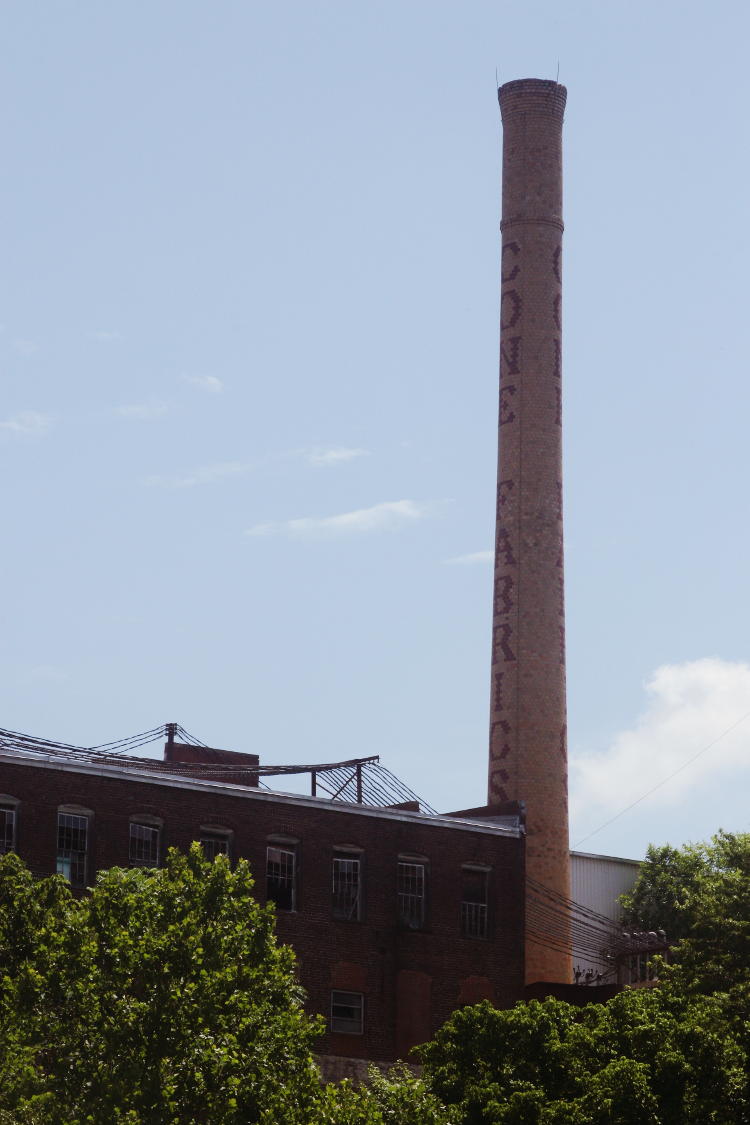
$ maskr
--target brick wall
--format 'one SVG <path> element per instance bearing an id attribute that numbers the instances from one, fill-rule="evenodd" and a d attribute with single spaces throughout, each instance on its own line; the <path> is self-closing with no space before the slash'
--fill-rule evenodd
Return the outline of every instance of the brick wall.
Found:
<path id="1" fill-rule="evenodd" d="M 183 778 L 156 777 L 115 766 L 85 768 L 57 761 L 28 763 L 0 754 L 0 793 L 18 799 L 17 851 L 35 872 L 46 875 L 56 868 L 57 810 L 62 805 L 89 811 L 89 883 L 98 869 L 127 864 L 130 818 L 153 817 L 163 822 L 162 845 L 186 849 L 206 825 L 231 830 L 233 856 L 247 857 L 255 874 L 258 899 L 265 901 L 266 845 L 270 836 L 296 841 L 299 876 L 295 913 L 278 912 L 278 937 L 294 946 L 311 1008 L 329 1017 L 331 989 L 364 994 L 365 1010 L 363 1035 L 327 1034 L 319 1046 L 321 1055 L 390 1061 L 436 1030 L 456 1006 L 487 996 L 502 1006 L 514 1003 L 523 993 L 523 837 L 505 830 L 434 819 L 403 811 L 371 810 L 309 798 L 283 797 L 248 788 Z M 407 930 L 398 923 L 396 869 L 398 855 L 424 856 L 429 868 L 425 929 Z M 332 918 L 332 860 L 337 848 L 360 849 L 365 886 L 360 921 L 345 921 Z M 489 932 L 487 940 L 461 937 L 462 863 L 487 866 L 489 873 Z"/>

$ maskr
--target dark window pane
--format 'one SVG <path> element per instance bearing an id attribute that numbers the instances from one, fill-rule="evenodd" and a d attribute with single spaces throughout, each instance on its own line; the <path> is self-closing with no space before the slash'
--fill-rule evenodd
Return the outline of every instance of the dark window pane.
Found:
<path id="1" fill-rule="evenodd" d="M 488 871 L 469 868 L 464 868 L 462 872 L 463 880 L 461 910 L 461 931 L 463 936 L 473 938 L 486 938 L 488 930 Z"/>
<path id="2" fill-rule="evenodd" d="M 332 991 L 331 996 L 331 1031 L 346 1034 L 363 1034 L 363 1020 L 364 998 L 362 994 L 339 991 Z"/>
<path id="3" fill-rule="evenodd" d="M 225 855 L 229 858 L 230 852 L 229 844 L 230 840 L 229 835 L 216 833 L 201 833 L 200 842 L 207 860 L 213 861 L 217 855 Z"/>
<path id="4" fill-rule="evenodd" d="M 131 822 L 130 827 L 129 852 L 129 861 L 132 866 L 159 867 L 160 829 L 155 826 Z"/>
<path id="5" fill-rule="evenodd" d="M 74 886 L 84 886 L 86 882 L 86 867 L 88 824 L 88 817 L 60 812 L 58 816 L 57 855 L 56 871 L 62 875 Z"/>
<path id="6" fill-rule="evenodd" d="M 332 909 L 334 917 L 349 920 L 358 920 L 360 916 L 360 862 L 359 858 L 334 856 L 333 863 Z"/>
<path id="7" fill-rule="evenodd" d="M 266 886 L 267 900 L 274 902 L 279 910 L 290 911 L 295 910 L 295 854 L 293 850 L 268 846 L 267 851 Z"/>
<path id="8" fill-rule="evenodd" d="M 420 929 L 424 926 L 425 912 L 426 866 L 421 864 L 399 861 L 397 869 L 397 896 L 398 916 L 401 924 L 412 929 Z"/>
<path id="9" fill-rule="evenodd" d="M 0 854 L 6 853 L 12 851 L 15 847 L 15 808 L 7 806 L 0 806 Z"/>

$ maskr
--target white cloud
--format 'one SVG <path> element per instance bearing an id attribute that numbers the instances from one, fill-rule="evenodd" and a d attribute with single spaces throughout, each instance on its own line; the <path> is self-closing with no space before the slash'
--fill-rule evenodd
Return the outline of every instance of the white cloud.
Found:
<path id="1" fill-rule="evenodd" d="M 331 467 L 364 456 L 368 456 L 371 451 L 359 448 L 335 447 L 328 449 L 315 449 L 308 451 L 306 455 L 309 463 L 315 467 Z"/>
<path id="2" fill-rule="evenodd" d="M 0 431 L 11 433 L 23 436 L 40 435 L 46 432 L 52 423 L 49 416 L 33 411 L 21 411 L 4 421 L 0 422 Z"/>
<path id="3" fill-rule="evenodd" d="M 706 780 L 730 776 L 739 785 L 739 773 L 746 774 L 741 783 L 746 786 L 750 760 L 747 748 L 750 736 L 750 664 L 707 658 L 689 662 L 659 667 L 645 686 L 649 703 L 634 726 L 617 734 L 606 749 L 597 754 L 576 755 L 571 758 L 571 812 L 589 823 L 618 813 L 656 786 L 660 787 L 648 798 L 649 806 L 676 806 Z"/>
<path id="4" fill-rule="evenodd" d="M 444 561 L 446 565 L 467 565 L 491 563 L 494 559 L 494 550 L 484 550 L 476 552 L 449 558 Z"/>
<path id="5" fill-rule="evenodd" d="M 428 512 L 428 506 L 408 499 L 389 502 L 382 502 L 371 507 L 352 511 L 333 516 L 299 518 L 286 521 L 259 524 L 247 530 L 246 534 L 252 536 L 266 536 L 284 534 L 295 537 L 314 537 L 324 535 L 355 534 L 386 530 L 423 518 Z"/>
<path id="6" fill-rule="evenodd" d="M 183 374 L 180 378 L 184 382 L 200 390 L 210 393 L 222 393 L 224 386 L 222 380 L 215 376 L 211 375 L 193 375 Z"/>
<path id="7" fill-rule="evenodd" d="M 97 330 L 90 333 L 90 338 L 102 343 L 114 342 L 123 338 L 119 331 L 109 330 Z"/>
<path id="8" fill-rule="evenodd" d="M 143 483 L 150 486 L 169 488 L 182 488 L 205 484 L 210 484 L 228 478 L 244 475 L 253 469 L 251 465 L 243 462 L 233 461 L 204 466 L 183 475 L 156 475 L 145 478 Z"/>
<path id="9" fill-rule="evenodd" d="M 166 403 L 153 401 L 147 403 L 123 405 L 116 408 L 116 412 L 119 416 L 129 420 L 142 421 L 150 421 L 158 419 L 164 416 L 168 412 L 168 407 Z"/>

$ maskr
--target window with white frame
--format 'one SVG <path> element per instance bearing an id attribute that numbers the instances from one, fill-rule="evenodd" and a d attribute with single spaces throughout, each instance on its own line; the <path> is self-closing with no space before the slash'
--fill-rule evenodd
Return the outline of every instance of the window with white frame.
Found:
<path id="1" fill-rule="evenodd" d="M 59 809 L 57 821 L 57 850 L 56 869 L 72 886 L 81 887 L 86 886 L 87 872 L 87 861 L 89 837 L 89 816 L 84 813 Z"/>
<path id="2" fill-rule="evenodd" d="M 331 1010 L 330 1023 L 331 1031 L 343 1034 L 362 1035 L 364 1028 L 364 997 L 362 993 L 339 991 L 331 991 Z"/>
<path id="3" fill-rule="evenodd" d="M 463 937 L 484 939 L 488 934 L 488 914 L 489 868 L 464 864 L 462 871 L 461 932 Z"/>
<path id="4" fill-rule="evenodd" d="M 161 823 L 155 820 L 142 818 L 136 818 L 130 822 L 129 831 L 129 862 L 131 866 L 153 868 L 158 867 L 160 863 L 161 837 Z"/>
<path id="5" fill-rule="evenodd" d="M 231 850 L 232 834 L 231 830 L 215 827 L 201 827 L 199 841 L 206 857 L 209 861 L 213 861 L 219 855 L 224 855 L 231 860 Z"/>
<path id="6" fill-rule="evenodd" d="M 425 923 L 426 907 L 427 866 L 425 862 L 407 857 L 398 859 L 397 870 L 397 907 L 399 923 L 410 929 L 422 929 Z"/>
<path id="7" fill-rule="evenodd" d="M 17 819 L 17 801 L 0 797 L 0 855 L 16 850 Z"/>
<path id="8" fill-rule="evenodd" d="M 278 910 L 290 912 L 296 910 L 297 890 L 297 877 L 296 846 L 291 844 L 274 844 L 267 845 L 266 864 L 266 891 L 267 901 L 275 903 Z"/>
<path id="9" fill-rule="evenodd" d="M 361 881 L 362 867 L 360 855 L 342 852 L 334 855 L 332 863 L 332 912 L 334 917 L 343 920 L 359 920 L 361 916 Z"/>

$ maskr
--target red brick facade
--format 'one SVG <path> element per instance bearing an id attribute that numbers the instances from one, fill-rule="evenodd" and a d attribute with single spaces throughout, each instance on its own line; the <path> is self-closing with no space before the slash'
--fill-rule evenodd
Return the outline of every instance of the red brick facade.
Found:
<path id="1" fill-rule="evenodd" d="M 522 800 L 527 804 L 527 875 L 568 899 L 570 892 L 568 833 L 562 491 L 561 344 L 562 129 L 566 90 L 555 82 L 529 79 L 507 83 L 499 91 L 503 128 L 503 208 L 502 212 L 499 455 L 492 643 L 489 801 Z M 526 962 L 527 980 L 571 980 L 570 956 L 530 944 Z"/>
<path id="2" fill-rule="evenodd" d="M 0 750 L 0 805 L 15 809 L 15 849 L 38 875 L 54 872 L 58 853 L 58 812 L 86 820 L 86 883 L 91 884 L 98 870 L 131 863 L 131 825 L 147 835 L 156 829 L 160 856 L 169 845 L 184 849 L 203 835 L 229 840 L 232 858 L 246 857 L 255 873 L 258 899 L 266 900 L 267 847 L 295 856 L 294 910 L 278 909 L 277 934 L 296 949 L 311 1008 L 330 1020 L 332 993 L 364 1005 L 361 1034 L 330 1030 L 319 1047 L 322 1055 L 387 1061 L 403 1056 L 411 1045 L 430 1036 L 457 1006 L 487 996 L 500 1005 L 510 1005 L 523 995 L 523 834 L 519 827 L 343 803 L 267 792 L 251 786 L 154 771 L 146 760 L 134 766 L 113 759 L 81 762 L 61 755 L 34 758 Z M 360 875 L 356 916 L 346 919 L 332 894 L 334 859 L 343 872 L 353 857 Z M 424 874 L 422 909 L 413 929 L 404 923 L 397 879 L 416 870 Z M 464 898 L 486 885 L 486 936 L 463 936 Z"/>

